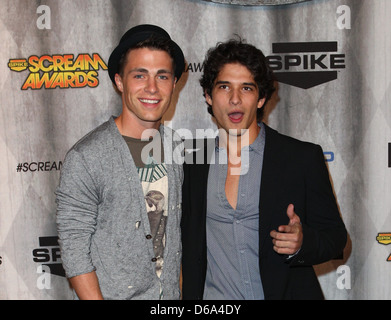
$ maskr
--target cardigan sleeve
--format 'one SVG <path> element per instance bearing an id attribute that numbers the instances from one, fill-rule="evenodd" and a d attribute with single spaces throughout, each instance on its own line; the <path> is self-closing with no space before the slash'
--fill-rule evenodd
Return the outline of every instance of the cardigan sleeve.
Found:
<path id="1" fill-rule="evenodd" d="M 62 260 L 67 277 L 71 277 L 93 271 L 95 269 L 91 262 L 90 249 L 91 235 L 95 232 L 99 198 L 96 185 L 90 173 L 89 167 L 81 153 L 71 148 L 67 155 L 61 173 L 60 182 L 56 192 L 57 214 L 57 227 Z"/>

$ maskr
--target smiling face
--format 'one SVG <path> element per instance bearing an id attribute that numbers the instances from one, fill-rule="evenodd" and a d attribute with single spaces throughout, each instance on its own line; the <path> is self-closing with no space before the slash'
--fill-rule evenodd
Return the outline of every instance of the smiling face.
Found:
<path id="1" fill-rule="evenodd" d="M 129 51 L 122 75 L 116 74 L 115 81 L 118 89 L 122 94 L 122 100 L 123 110 L 120 119 L 125 121 L 124 123 L 128 124 L 126 130 L 131 131 L 153 128 L 158 129 L 162 117 L 167 110 L 170 104 L 172 95 L 175 85 L 175 80 L 172 60 L 168 53 L 164 51 L 145 48 L 140 48 Z M 134 137 L 136 135 L 128 133 L 127 135 Z"/>
<path id="2" fill-rule="evenodd" d="M 245 130 L 249 134 L 250 144 L 255 140 L 259 132 L 259 128 L 257 124 L 257 109 L 262 107 L 265 99 L 259 100 L 259 90 L 253 76 L 248 68 L 238 63 L 228 63 L 223 66 L 215 80 L 211 95 L 205 94 L 207 103 L 212 106 L 213 114 L 216 120 L 218 127 L 225 130 L 229 134 L 238 136 L 242 134 L 241 130 Z"/>

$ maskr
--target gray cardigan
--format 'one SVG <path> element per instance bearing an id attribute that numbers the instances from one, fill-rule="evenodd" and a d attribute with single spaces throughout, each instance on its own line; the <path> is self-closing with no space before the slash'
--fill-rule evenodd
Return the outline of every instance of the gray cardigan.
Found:
<path id="1" fill-rule="evenodd" d="M 101 290 L 105 299 L 159 299 L 160 288 L 163 288 L 163 299 L 180 299 L 179 281 L 181 258 L 181 236 L 180 232 L 181 210 L 181 187 L 183 177 L 180 138 L 169 128 L 161 126 L 160 132 L 163 139 L 165 162 L 167 166 L 169 186 L 168 204 L 169 208 L 166 232 L 166 242 L 163 271 L 160 280 L 156 275 L 152 241 L 149 236 L 150 228 L 143 193 L 136 168 L 126 143 L 118 130 L 113 117 L 88 134 L 73 146 L 67 154 L 62 168 L 60 182 L 56 191 L 57 213 L 57 226 L 63 264 L 67 277 L 71 277 L 90 272 L 95 270 L 98 277 Z"/>

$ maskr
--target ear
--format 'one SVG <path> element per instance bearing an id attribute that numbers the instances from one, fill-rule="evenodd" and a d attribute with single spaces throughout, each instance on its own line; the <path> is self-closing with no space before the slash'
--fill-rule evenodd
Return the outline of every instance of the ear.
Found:
<path id="1" fill-rule="evenodd" d="M 205 90 L 205 98 L 207 103 L 211 106 L 212 104 L 212 98 Z"/>
<path id="2" fill-rule="evenodd" d="M 263 107 L 266 100 L 266 98 L 263 98 L 259 100 L 257 106 L 258 110 L 259 109 Z"/>
<path id="3" fill-rule="evenodd" d="M 121 76 L 117 73 L 115 75 L 115 82 L 118 89 L 122 94 L 123 91 L 123 84 Z"/>

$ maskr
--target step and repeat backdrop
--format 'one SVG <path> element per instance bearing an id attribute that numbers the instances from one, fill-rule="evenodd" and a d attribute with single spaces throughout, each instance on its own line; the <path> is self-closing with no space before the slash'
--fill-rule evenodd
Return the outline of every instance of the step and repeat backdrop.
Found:
<path id="1" fill-rule="evenodd" d="M 247 0 L 238 1 L 222 0 L 122 0 L 56 1 L 1 0 L 0 23 L 0 109 L 0 299 L 73 299 L 62 267 L 55 222 L 56 209 L 54 192 L 57 185 L 65 153 L 82 136 L 113 115 L 121 112 L 121 102 L 110 81 L 107 69 L 109 55 L 125 31 L 138 24 L 150 23 L 162 26 L 183 49 L 187 62 L 186 71 L 177 86 L 172 105 L 164 119 L 164 123 L 184 134 L 196 136 L 207 129 L 216 130 L 215 124 L 209 116 L 199 83 L 204 56 L 208 48 L 237 34 L 263 50 L 278 78 L 278 90 L 266 108 L 265 122 L 282 133 L 320 144 L 323 148 L 340 210 L 349 234 L 348 244 L 340 258 L 315 267 L 326 298 L 332 300 L 391 299 L 391 107 L 391 1 L 387 0 Z"/>

